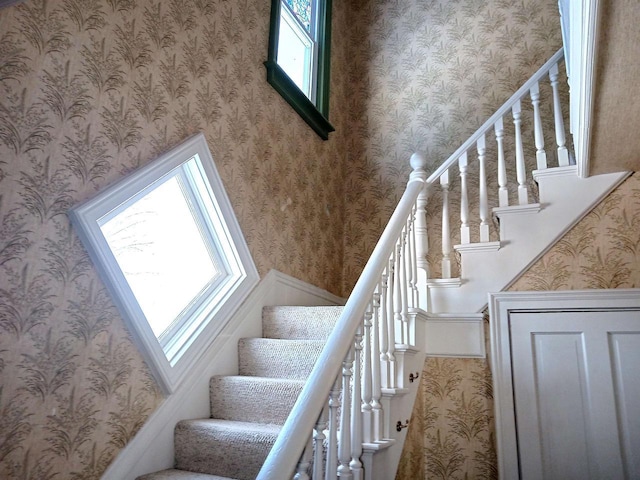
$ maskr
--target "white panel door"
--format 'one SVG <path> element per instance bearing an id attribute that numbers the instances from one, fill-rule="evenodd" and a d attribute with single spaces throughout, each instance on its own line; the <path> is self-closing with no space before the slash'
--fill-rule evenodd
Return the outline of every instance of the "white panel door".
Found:
<path id="1" fill-rule="evenodd" d="M 527 480 L 640 479 L 640 311 L 595 311 L 548 312 L 509 312 L 514 400 L 519 461 L 521 478 Z"/>

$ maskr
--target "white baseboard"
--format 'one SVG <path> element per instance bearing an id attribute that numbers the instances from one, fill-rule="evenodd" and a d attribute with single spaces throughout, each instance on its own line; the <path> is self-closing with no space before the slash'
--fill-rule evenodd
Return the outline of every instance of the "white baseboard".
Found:
<path id="1" fill-rule="evenodd" d="M 214 375 L 233 375 L 238 373 L 237 356 L 237 343 L 240 338 L 262 336 L 261 314 L 263 306 L 288 305 L 344 305 L 344 299 L 319 288 L 272 269 L 260 282 L 234 314 L 227 325 L 212 343 L 188 378 L 184 380 L 176 392 L 170 395 L 150 417 L 134 438 L 118 455 L 102 476 L 102 480 L 132 480 L 143 474 L 172 467 L 174 463 L 173 431 L 177 422 L 184 419 L 209 417 L 209 378 Z"/>

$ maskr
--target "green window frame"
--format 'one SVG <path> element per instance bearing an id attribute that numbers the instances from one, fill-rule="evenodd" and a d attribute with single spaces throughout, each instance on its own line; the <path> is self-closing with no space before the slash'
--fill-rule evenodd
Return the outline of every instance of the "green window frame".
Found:
<path id="1" fill-rule="evenodd" d="M 315 10 L 311 16 L 313 25 L 309 29 L 312 35 L 313 51 L 311 58 L 311 77 L 308 97 L 278 63 L 278 56 L 281 21 L 283 13 L 282 9 L 287 9 L 286 0 L 272 0 L 269 41 L 268 60 L 264 62 L 267 72 L 267 81 L 292 107 L 321 138 L 327 141 L 329 132 L 336 130 L 328 121 L 329 107 L 330 60 L 331 28 L 331 0 L 314 0 Z"/>

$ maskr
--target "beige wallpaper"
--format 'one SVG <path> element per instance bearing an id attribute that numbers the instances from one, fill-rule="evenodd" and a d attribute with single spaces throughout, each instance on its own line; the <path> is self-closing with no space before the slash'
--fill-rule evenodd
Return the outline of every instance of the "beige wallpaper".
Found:
<path id="1" fill-rule="evenodd" d="M 324 143 L 267 83 L 263 62 L 266 58 L 270 5 L 269 0 L 29 0 L 0 11 L 0 479 L 96 479 L 163 399 L 64 214 L 68 208 L 198 131 L 204 132 L 261 276 L 272 267 L 335 293 L 341 294 L 343 219 L 343 171 L 346 141 L 344 109 L 347 19 L 343 2 L 334 2 L 331 120 L 338 130 Z"/>
<path id="2" fill-rule="evenodd" d="M 0 416 L 0 479 L 96 479 L 162 400 L 126 330 L 65 216 L 65 210 L 199 130 L 204 132 L 261 275 L 272 267 L 338 294 L 349 292 L 407 181 L 409 154 L 424 151 L 432 167 L 440 163 L 560 46 L 556 3 L 551 0 L 352 0 L 334 3 L 330 118 L 336 129 L 327 142 L 321 141 L 264 80 L 270 0 L 29 0 L 0 11 Z M 479 360 L 429 359 L 426 364 L 421 389 L 399 478 L 495 478 L 489 367 Z M 596 283 L 595 272 L 602 275 L 602 284 L 638 285 L 637 240 L 624 240 L 625 224 L 633 231 L 638 221 L 638 186 L 634 176 L 620 188 L 619 202 L 601 214 L 607 226 L 591 223 L 560 253 L 550 254 L 514 287 L 534 288 L 525 282 L 558 285 Z M 435 240 L 430 258 L 434 275 L 438 275 Z M 432 215 L 429 228 L 438 238 L 439 220 Z M 437 212 L 438 194 L 433 195 L 431 212 Z"/>

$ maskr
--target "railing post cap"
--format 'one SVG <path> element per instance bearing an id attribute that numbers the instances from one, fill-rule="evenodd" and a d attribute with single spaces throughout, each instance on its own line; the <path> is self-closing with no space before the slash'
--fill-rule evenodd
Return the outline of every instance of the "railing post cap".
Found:
<path id="1" fill-rule="evenodd" d="M 410 164 L 413 170 L 426 170 L 427 162 L 425 158 L 422 154 L 418 153 L 415 153 L 411 155 L 410 160 Z"/>

